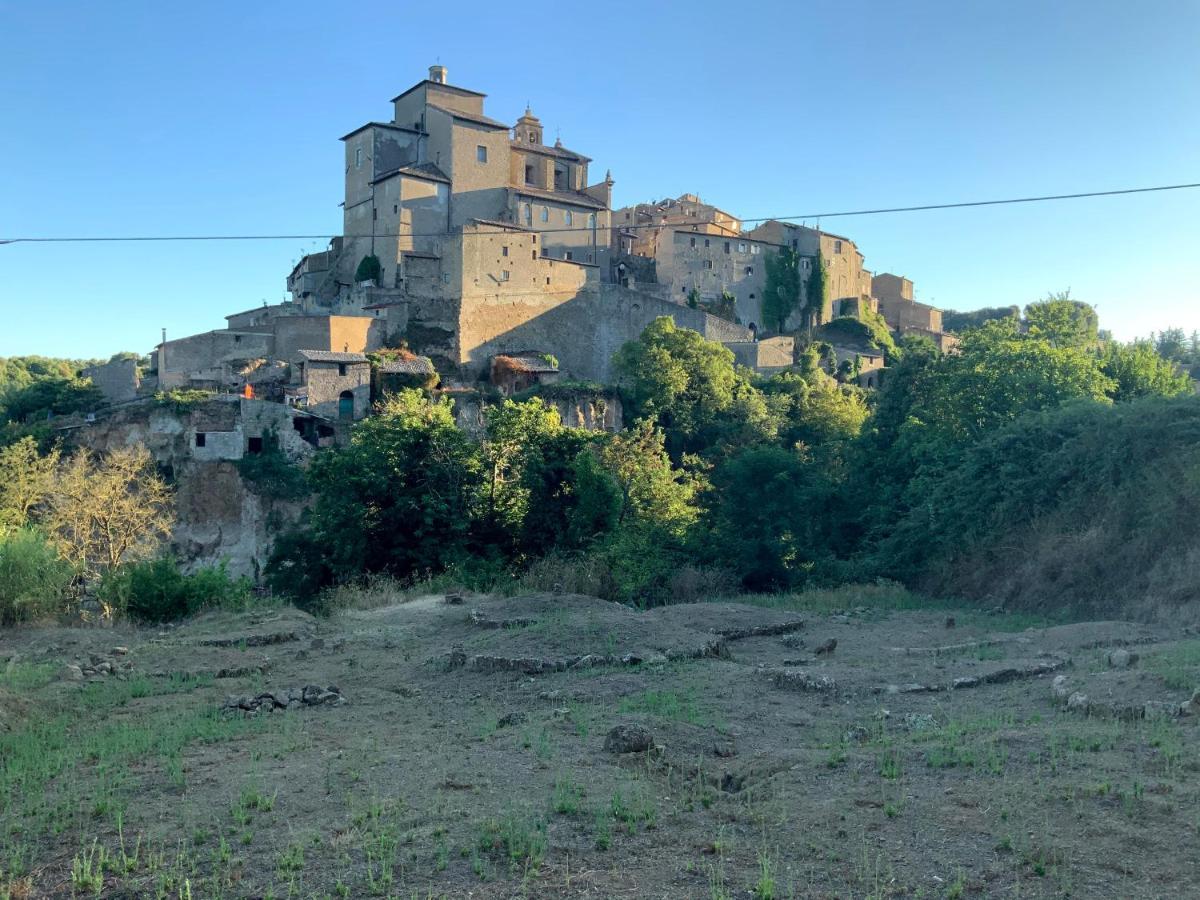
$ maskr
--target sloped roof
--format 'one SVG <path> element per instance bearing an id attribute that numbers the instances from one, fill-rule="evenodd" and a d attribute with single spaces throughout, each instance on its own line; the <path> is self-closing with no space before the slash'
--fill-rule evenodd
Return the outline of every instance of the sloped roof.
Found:
<path id="1" fill-rule="evenodd" d="M 534 374 L 553 373 L 559 372 L 558 366 L 549 362 L 540 354 L 533 352 L 525 352 L 513 354 L 501 354 L 494 357 L 494 361 L 501 361 L 510 369 Z"/>
<path id="2" fill-rule="evenodd" d="M 365 129 L 373 127 L 402 131 L 414 134 L 422 133 L 417 129 L 386 122 L 371 121 L 362 125 L 343 136 L 340 140 L 344 141 L 357 134 Z"/>
<path id="3" fill-rule="evenodd" d="M 430 103 L 429 106 L 454 118 L 494 128 L 509 130 L 509 125 L 481 114 L 472 113 L 455 110 Z"/>
<path id="4" fill-rule="evenodd" d="M 297 355 L 306 360 L 312 362 L 337 363 L 366 363 L 367 359 L 365 355 L 358 353 L 341 352 L 318 350 L 299 350 Z"/>
<path id="5" fill-rule="evenodd" d="M 417 356 L 410 359 L 397 359 L 384 362 L 378 366 L 377 371 L 382 374 L 432 375 L 435 371 L 431 358 L 421 356 Z"/>
<path id="6" fill-rule="evenodd" d="M 603 210 L 608 209 L 605 203 L 589 195 L 574 190 L 560 191 L 551 191 L 525 186 L 512 188 L 519 195 L 528 196 L 536 199 L 540 199 Z"/>
<path id="7" fill-rule="evenodd" d="M 510 145 L 513 150 L 536 153 L 561 158 L 581 161 L 592 162 L 591 158 L 557 145 L 553 146 L 516 141 L 510 141 Z"/>
<path id="8" fill-rule="evenodd" d="M 436 165 L 432 163 L 422 163 L 414 165 L 404 165 L 387 171 L 373 179 L 370 183 L 374 185 L 397 175 L 402 175 L 447 183 L 451 183 L 451 179 Z"/>

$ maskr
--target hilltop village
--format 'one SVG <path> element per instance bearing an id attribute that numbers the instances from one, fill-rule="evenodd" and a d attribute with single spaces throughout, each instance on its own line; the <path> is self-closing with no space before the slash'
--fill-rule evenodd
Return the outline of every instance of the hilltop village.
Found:
<path id="1" fill-rule="evenodd" d="M 942 331 L 940 310 L 913 300 L 913 282 L 903 276 L 866 270 L 863 253 L 849 237 L 774 219 L 747 230 L 737 217 L 692 195 L 612 209 L 613 174 L 594 180 L 590 157 L 545 140 L 543 125 L 528 107 L 513 125 L 486 115 L 483 93 L 449 84 L 445 66 L 431 66 L 427 77 L 393 98 L 391 120 L 367 122 L 343 136 L 345 181 L 343 232 L 324 251 L 303 257 L 286 278 L 290 301 L 229 314 L 223 329 L 161 342 L 153 351 L 148 383 L 141 385 L 129 360 L 89 373 L 114 402 L 151 390 L 206 389 L 284 404 L 312 415 L 317 425 L 367 416 L 373 388 L 392 382 L 438 382 L 443 390 L 463 392 L 490 385 L 504 394 L 560 379 L 605 384 L 613 352 L 661 315 L 727 346 L 740 364 L 765 374 L 790 367 L 801 344 L 820 341 L 829 373 L 871 389 L 887 374 L 878 326 L 897 336 L 923 334 L 945 350 L 954 339 Z M 787 250 L 799 269 L 799 298 L 783 323 L 764 320 L 769 258 Z M 814 296 L 812 269 L 823 268 L 822 297 Z"/>
<path id="2" fill-rule="evenodd" d="M 324 251 L 304 256 L 286 277 L 291 300 L 228 314 L 224 328 L 160 342 L 145 365 L 124 357 L 85 370 L 108 404 L 80 421 L 59 420 L 58 428 L 95 449 L 143 443 L 179 484 L 180 517 L 175 540 L 187 559 L 228 559 L 235 570 L 258 573 L 271 528 L 297 512 L 246 489 L 238 465 L 275 449 L 294 462 L 347 440 L 349 426 L 370 414 L 373 399 L 401 386 L 432 388 L 452 397 L 459 426 L 478 432 L 488 400 L 537 389 L 568 426 L 617 432 L 624 424 L 610 366 L 617 350 L 661 316 L 728 347 L 737 363 L 765 376 L 788 369 L 816 347 L 820 366 L 841 382 L 874 390 L 887 376 L 885 346 L 897 337 L 920 334 L 947 350 L 955 339 L 942 331 L 941 311 L 913 300 L 913 282 L 900 275 L 870 272 L 853 239 L 791 222 L 766 221 L 748 230 L 737 217 L 692 195 L 612 209 L 612 173 L 594 180 L 589 157 L 546 140 L 542 123 L 529 108 L 511 125 L 485 114 L 485 94 L 449 84 L 445 66 L 432 66 L 427 77 L 393 98 L 390 120 L 368 122 L 344 135 L 343 231 Z M 791 267 L 794 295 L 782 321 L 769 310 L 770 266 L 779 259 Z"/>

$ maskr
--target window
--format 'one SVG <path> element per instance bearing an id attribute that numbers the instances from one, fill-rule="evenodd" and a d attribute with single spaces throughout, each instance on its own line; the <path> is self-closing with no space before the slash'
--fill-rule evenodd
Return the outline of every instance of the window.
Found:
<path id="1" fill-rule="evenodd" d="M 195 447 L 201 448 L 206 446 L 206 433 L 202 432 L 197 432 L 195 436 Z"/>
<path id="2" fill-rule="evenodd" d="M 260 436 L 256 437 L 248 437 L 247 452 L 251 454 L 261 454 L 263 451 L 263 438 Z"/>
<path id="3" fill-rule="evenodd" d="M 535 183 L 535 175 L 534 166 L 530 164 L 526 164 L 525 169 L 525 184 L 529 185 Z"/>
<path id="4" fill-rule="evenodd" d="M 537 251 L 536 249 L 535 249 L 531 251 L 531 258 L 532 260 L 536 260 L 538 258 Z"/>
<path id="5" fill-rule="evenodd" d="M 792 248 L 794 249 L 798 249 L 798 239 L 792 239 L 791 244 Z"/>
<path id="6" fill-rule="evenodd" d="M 486 163 L 488 158 L 487 147 L 483 145 L 478 145 L 476 149 L 477 162 L 482 163 Z"/>
<path id="7" fill-rule="evenodd" d="M 724 253 L 728 255 L 731 251 L 731 243 L 728 241 L 724 241 Z"/>
<path id="8" fill-rule="evenodd" d="M 500 279 L 502 282 L 506 282 L 510 280 L 510 272 L 507 270 L 502 270 Z"/>
<path id="9" fill-rule="evenodd" d="M 394 204 L 393 207 L 393 215 L 398 214 L 398 204 Z"/>
<path id="10" fill-rule="evenodd" d="M 547 207 L 543 206 L 540 213 L 540 220 L 544 223 L 548 222 L 549 216 L 549 211 Z"/>
<path id="11" fill-rule="evenodd" d="M 565 224 L 569 226 L 573 224 L 573 213 L 569 210 L 564 210 L 564 220 Z"/>
<path id="12" fill-rule="evenodd" d="M 344 363 L 338 363 L 338 375 L 343 377 L 347 375 L 347 365 Z"/>
<path id="13" fill-rule="evenodd" d="M 378 212 L 376 208 L 372 208 L 372 216 L 373 220 L 377 220 L 378 217 L 377 212 Z"/>
<path id="14" fill-rule="evenodd" d="M 361 169 L 363 158 L 363 151 L 361 147 L 355 147 L 355 169 Z"/>
<path id="15" fill-rule="evenodd" d="M 710 245 L 710 239 L 705 238 L 704 243 L 704 247 L 709 249 Z"/>
<path id="16" fill-rule="evenodd" d="M 838 240 L 834 242 L 834 251 L 837 255 L 842 253 L 842 241 Z"/>
<path id="17" fill-rule="evenodd" d="M 745 276 L 752 276 L 754 271 L 752 266 L 746 266 L 744 272 Z"/>
<path id="18" fill-rule="evenodd" d="M 694 238 L 690 238 L 690 247 L 694 249 L 697 245 L 696 238 L 692 237 Z"/>
<path id="19" fill-rule="evenodd" d="M 746 244 L 743 242 L 738 242 L 738 252 L 742 253 L 746 253 Z"/>
<path id="20" fill-rule="evenodd" d="M 573 255 L 571 251 L 565 251 L 564 255 L 564 259 L 569 261 L 573 260 Z"/>
<path id="21" fill-rule="evenodd" d="M 522 205 L 522 217 L 524 222 L 528 225 L 532 224 L 532 208 L 530 203 L 526 203 Z"/>
<path id="22" fill-rule="evenodd" d="M 595 229 L 597 222 L 597 218 L 595 213 L 591 213 L 593 214 L 589 214 L 587 223 L 589 228 Z"/>
<path id="23" fill-rule="evenodd" d="M 502 249 L 502 256 L 506 258 L 509 254 L 509 247 L 507 246 L 503 246 Z"/>
<path id="24" fill-rule="evenodd" d="M 757 255 L 760 251 L 760 247 L 756 244 L 750 244 L 750 251 L 752 255 Z"/>
<path id="25" fill-rule="evenodd" d="M 704 268 L 707 270 L 712 270 L 714 266 L 712 260 L 704 260 Z"/>
<path id="26" fill-rule="evenodd" d="M 753 300 L 755 299 L 755 295 L 754 293 L 750 293 L 749 296 L 749 300 Z"/>

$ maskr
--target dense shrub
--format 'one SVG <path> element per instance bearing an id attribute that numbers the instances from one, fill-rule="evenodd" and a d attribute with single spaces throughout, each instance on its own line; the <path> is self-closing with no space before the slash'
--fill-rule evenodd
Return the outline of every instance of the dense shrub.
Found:
<path id="1" fill-rule="evenodd" d="M 100 601 L 117 613 L 123 613 L 136 620 L 150 622 L 172 621 L 210 608 L 243 609 L 251 602 L 251 581 L 246 578 L 231 578 L 224 565 L 201 568 L 190 574 L 182 573 L 174 557 L 161 557 L 153 560 L 125 565 L 106 574 L 100 585 Z"/>
<path id="2" fill-rule="evenodd" d="M 1020 606 L 1090 615 L 1198 602 L 1195 575 L 1200 537 L 1200 398 L 1169 400 L 1155 398 L 1114 405 L 1085 401 L 1023 417 L 967 448 L 944 469 L 923 471 L 907 488 L 908 512 L 880 545 L 878 568 L 928 590 L 983 598 L 992 597 Z"/>
<path id="3" fill-rule="evenodd" d="M 0 624 L 7 625 L 35 620 L 54 615 L 63 610 L 67 591 L 73 576 L 72 568 L 59 558 L 54 548 L 40 532 L 28 527 L 0 533 Z"/>

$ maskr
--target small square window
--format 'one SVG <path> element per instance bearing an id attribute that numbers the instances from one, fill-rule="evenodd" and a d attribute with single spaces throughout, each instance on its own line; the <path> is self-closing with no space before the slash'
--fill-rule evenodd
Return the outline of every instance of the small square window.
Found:
<path id="1" fill-rule="evenodd" d="M 347 372 L 347 365 L 344 363 L 338 363 L 338 376 L 346 376 Z"/>
<path id="2" fill-rule="evenodd" d="M 704 268 L 708 270 L 713 270 L 713 260 L 704 260 Z"/>
<path id="3" fill-rule="evenodd" d="M 724 253 L 728 255 L 731 251 L 731 243 L 728 241 L 724 241 Z"/>
<path id="4" fill-rule="evenodd" d="M 477 145 L 477 162 L 482 163 L 486 163 L 488 158 L 487 151 L 487 147 L 483 145 Z"/>
<path id="5" fill-rule="evenodd" d="M 510 280 L 510 272 L 507 270 L 502 270 L 501 272 L 500 279 L 502 282 L 506 282 Z"/>
<path id="6" fill-rule="evenodd" d="M 507 257 L 509 254 L 509 247 L 507 246 L 503 246 L 502 249 L 502 256 Z"/>
<path id="7" fill-rule="evenodd" d="M 393 208 L 393 214 L 398 214 L 398 205 L 394 203 Z"/>
<path id="8" fill-rule="evenodd" d="M 705 239 L 704 242 L 704 247 L 709 249 L 710 245 L 710 239 Z"/>
<path id="9" fill-rule="evenodd" d="M 263 438 L 260 436 L 256 437 L 248 437 L 247 452 L 251 454 L 261 454 L 263 451 Z"/>
<path id="10" fill-rule="evenodd" d="M 565 259 L 569 261 L 574 259 L 571 251 L 565 251 L 564 258 Z"/>
<path id="11" fill-rule="evenodd" d="M 738 247 L 738 252 L 742 253 L 746 252 L 746 244 L 743 242 L 739 242 Z"/>
<path id="12" fill-rule="evenodd" d="M 753 267 L 749 266 L 745 266 L 745 275 L 749 276 L 753 275 Z"/>
<path id="13" fill-rule="evenodd" d="M 203 432 L 197 432 L 195 436 L 195 446 L 199 448 L 200 447 L 206 447 L 206 439 L 207 435 Z"/>

